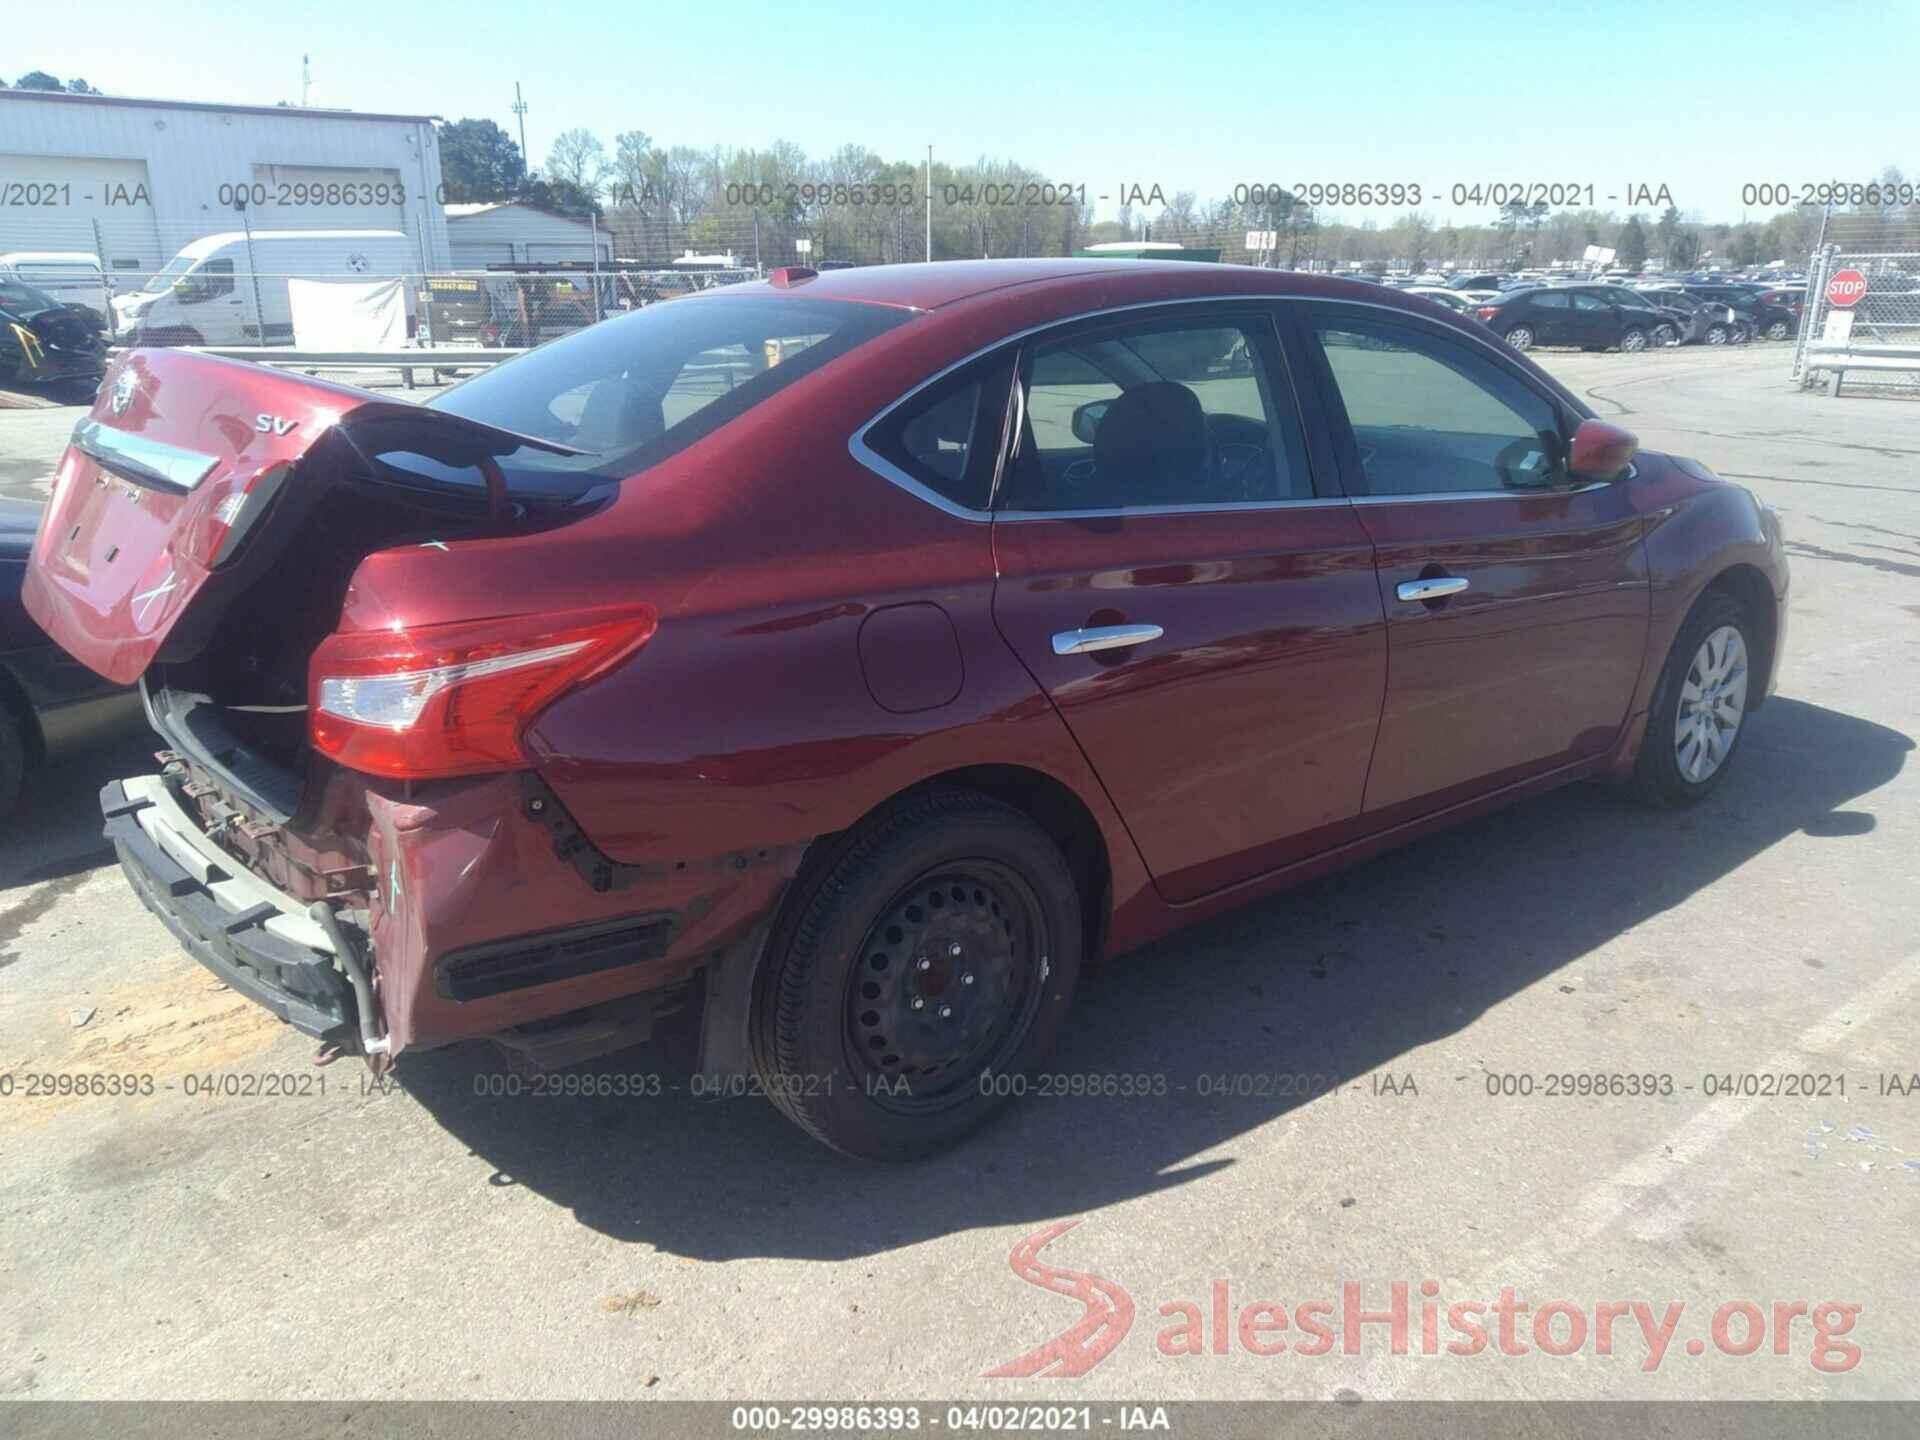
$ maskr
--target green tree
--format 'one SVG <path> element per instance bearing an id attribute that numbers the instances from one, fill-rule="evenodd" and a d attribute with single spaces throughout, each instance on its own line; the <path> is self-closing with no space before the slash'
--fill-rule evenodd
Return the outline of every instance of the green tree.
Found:
<path id="1" fill-rule="evenodd" d="M 1631 271 L 1638 271 L 1644 266 L 1648 257 L 1648 237 L 1638 214 L 1630 216 L 1621 229 L 1616 245 L 1618 263 Z"/>
<path id="2" fill-rule="evenodd" d="M 34 70 L 20 77 L 16 83 L 16 88 L 24 90 L 59 92 L 65 88 L 56 77 L 42 70 Z"/>
<path id="3" fill-rule="evenodd" d="M 437 130 L 447 202 L 481 202 L 507 200 L 515 195 L 526 181 L 526 165 L 518 147 L 493 120 L 467 118 L 440 125 Z"/>
<path id="4" fill-rule="evenodd" d="M 83 95 L 98 95 L 103 93 L 93 87 L 85 80 L 81 78 L 73 78 L 68 81 L 65 88 L 68 93 Z"/>
<path id="5" fill-rule="evenodd" d="M 600 140 L 583 127 L 562 131 L 554 140 L 544 169 L 545 179 L 597 201 L 599 190 L 609 171 L 609 164 L 605 149 Z"/>

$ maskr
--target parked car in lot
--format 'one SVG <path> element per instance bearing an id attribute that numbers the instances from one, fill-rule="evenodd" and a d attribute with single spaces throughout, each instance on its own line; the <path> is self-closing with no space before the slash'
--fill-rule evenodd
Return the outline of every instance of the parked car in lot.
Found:
<path id="1" fill-rule="evenodd" d="M 0 254 L 0 282 L 12 281 L 25 284 L 53 297 L 57 302 L 77 309 L 95 329 L 109 329 L 111 287 L 97 256 L 84 252 L 18 251 Z"/>
<path id="2" fill-rule="evenodd" d="M 1473 314 L 1517 351 L 1542 346 L 1572 346 L 1597 350 L 1617 347 L 1628 352 L 1638 352 L 1655 343 L 1657 326 L 1671 321 L 1642 301 L 1631 305 L 1610 297 L 1600 286 L 1543 285 L 1507 291 L 1477 307 Z"/>
<path id="3" fill-rule="evenodd" d="M 21 593 L 29 557 L 44 505 L 23 499 L 0 497 L 0 824 L 13 813 L 28 774 L 93 742 L 135 732 L 141 718 L 137 691 L 105 680 L 52 642 L 23 609 Z"/>
<path id="4" fill-rule="evenodd" d="M 108 347 L 96 321 L 80 308 L 65 304 L 36 287 L 0 277 L 0 385 L 46 387 L 90 395 L 104 371 Z"/>
<path id="5" fill-rule="evenodd" d="M 1792 338 L 1798 327 L 1798 314 L 1785 306 L 1763 301 L 1760 292 L 1738 284 L 1690 284 L 1684 287 L 1685 293 L 1697 299 L 1729 305 L 1745 322 L 1754 337 L 1778 341 Z"/>
<path id="6" fill-rule="evenodd" d="M 1451 289 L 1484 289 L 1499 290 L 1505 282 L 1513 278 L 1505 274 L 1493 272 L 1461 272 L 1453 275 L 1446 282 Z"/>
<path id="7" fill-rule="evenodd" d="M 1657 306 L 1685 317 L 1680 344 L 1698 343 L 1710 346 L 1745 343 L 1751 339 L 1750 322 L 1738 312 L 1721 302 L 1698 299 L 1677 287 L 1652 286 L 1639 288 L 1638 292 Z"/>
<path id="8" fill-rule="evenodd" d="M 1402 293 L 1420 296 L 1431 300 L 1459 314 L 1472 314 L 1473 302 L 1463 292 L 1442 286 L 1411 284 L 1402 287 Z"/>
<path id="9" fill-rule="evenodd" d="M 291 374 L 174 350 L 130 352 L 76 436 L 27 581 L 28 608 L 61 645 L 115 683 L 140 681 L 169 763 L 105 788 L 106 826 L 133 888 L 204 965 L 326 1046 L 386 1068 L 402 1052 L 488 1035 L 547 1065 L 636 1043 L 667 1010 L 698 1006 L 703 1086 L 744 1074 L 811 1134 L 849 1153 L 899 1159 L 947 1147 L 988 1118 L 1059 1037 L 1085 963 L 1494 806 L 1574 779 L 1611 778 L 1661 806 L 1694 802 L 1718 787 L 1776 673 L 1789 577 L 1774 513 L 1692 460 L 1651 453 L 1481 326 L 1381 288 L 1283 272 L 1174 263 L 1011 260 L 799 271 L 606 320 L 412 406 Z"/>

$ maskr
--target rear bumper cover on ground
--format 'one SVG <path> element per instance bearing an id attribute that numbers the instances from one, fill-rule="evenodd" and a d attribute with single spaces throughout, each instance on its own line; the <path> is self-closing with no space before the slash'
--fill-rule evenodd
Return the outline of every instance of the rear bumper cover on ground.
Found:
<path id="1" fill-rule="evenodd" d="M 230 861 L 224 866 L 202 849 L 209 846 L 159 777 L 149 776 L 108 783 L 99 795 L 107 835 L 135 892 L 196 960 L 233 988 L 305 1034 L 344 1049 L 358 1048 L 358 1022 L 352 989 L 334 959 L 329 940 L 298 903 Z"/>

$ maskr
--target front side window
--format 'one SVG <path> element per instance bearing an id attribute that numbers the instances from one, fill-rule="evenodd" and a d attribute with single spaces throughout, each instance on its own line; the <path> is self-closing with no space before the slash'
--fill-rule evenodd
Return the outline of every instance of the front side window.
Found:
<path id="1" fill-rule="evenodd" d="M 230 259 L 215 259 L 206 262 L 180 282 L 176 297 L 182 305 L 203 303 L 218 297 L 233 293 L 235 287 L 234 274 L 234 262 Z"/>
<path id="2" fill-rule="evenodd" d="M 1342 320 L 1318 323 L 1316 332 L 1352 431 L 1368 495 L 1389 496 L 1537 489 L 1564 482 L 1564 445 L 1555 406 L 1523 383 L 1465 345 L 1409 328 L 1365 320 Z"/>
<path id="3" fill-rule="evenodd" d="M 1608 308 L 1604 301 L 1587 292 L 1574 292 L 1572 299 L 1575 309 L 1584 312 L 1604 311 Z"/>
<path id="4" fill-rule="evenodd" d="M 1026 420 L 1006 487 L 1005 508 L 1024 511 L 1063 511 L 1252 504 L 1313 496 L 1298 417 L 1269 328 L 1264 323 L 1185 318 L 1094 331 L 1037 345 L 1026 369 Z"/>

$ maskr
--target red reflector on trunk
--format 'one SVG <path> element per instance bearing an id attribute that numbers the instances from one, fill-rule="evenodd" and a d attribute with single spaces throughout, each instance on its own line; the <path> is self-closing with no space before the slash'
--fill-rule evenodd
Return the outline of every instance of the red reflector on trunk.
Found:
<path id="1" fill-rule="evenodd" d="M 634 609 L 518 617 L 426 627 L 331 635 L 315 650 L 309 665 L 309 725 L 313 748 L 352 769 L 393 778 L 428 779 L 520 769 L 528 764 L 521 738 L 535 717 L 564 693 L 612 667 L 646 642 L 657 627 L 651 608 Z"/>

